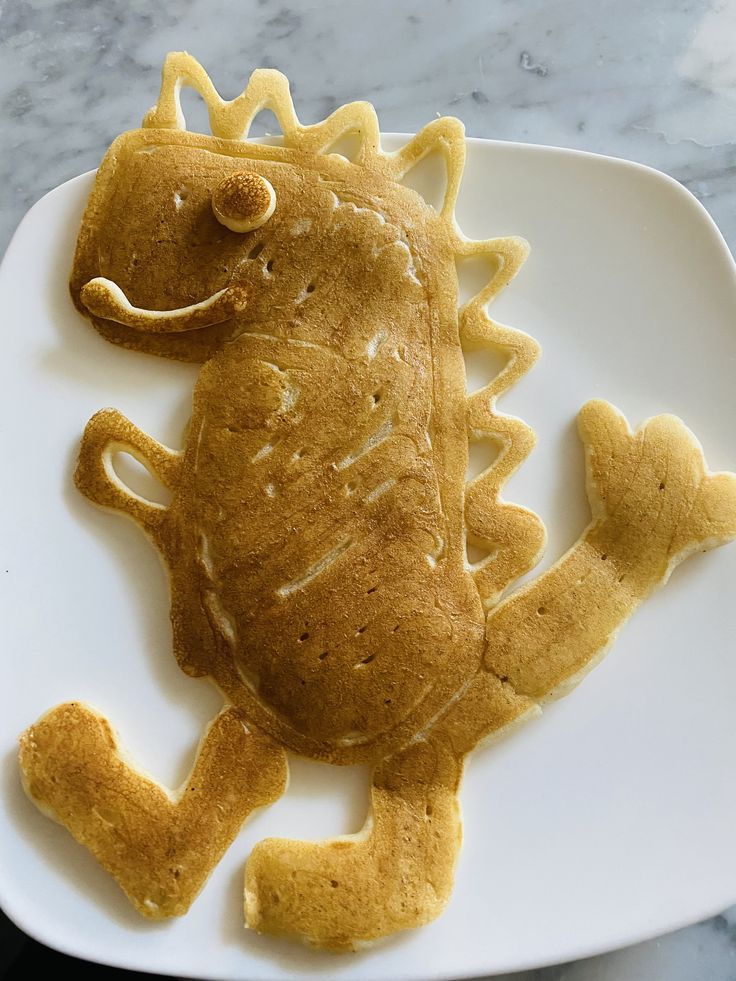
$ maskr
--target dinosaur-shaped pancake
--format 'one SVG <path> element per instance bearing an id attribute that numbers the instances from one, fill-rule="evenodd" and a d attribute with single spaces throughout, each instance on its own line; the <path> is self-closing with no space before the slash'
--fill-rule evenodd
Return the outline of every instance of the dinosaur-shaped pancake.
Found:
<path id="1" fill-rule="evenodd" d="M 601 655 L 632 611 L 688 555 L 736 537 L 736 476 L 708 473 L 699 444 L 674 416 L 655 417 L 634 433 L 612 405 L 593 401 L 580 411 L 592 520 L 578 542 L 544 575 L 502 601 L 504 590 L 538 561 L 546 536 L 538 516 L 499 497 L 504 483 L 530 452 L 535 438 L 525 423 L 496 411 L 496 400 L 534 364 L 539 348 L 528 335 L 489 320 L 485 306 L 516 276 L 528 249 L 517 237 L 468 242 L 453 222 L 466 148 L 460 122 L 437 118 L 396 154 L 381 151 L 376 113 L 367 103 L 350 103 L 313 127 L 299 124 L 282 74 L 256 71 L 242 96 L 222 102 L 200 65 L 185 53 L 166 60 L 160 99 L 140 128 L 115 140 L 99 172 L 82 222 L 70 285 L 75 305 L 109 341 L 140 351 L 202 363 L 183 449 L 165 448 L 113 409 L 101 410 L 86 426 L 76 473 L 76 485 L 93 502 L 131 515 L 159 549 L 170 572 L 175 655 L 185 673 L 211 678 L 228 703 L 205 735 L 193 773 L 178 795 L 167 792 L 122 759 L 107 721 L 79 702 L 56 707 L 22 735 L 21 765 L 28 794 L 93 852 L 144 916 L 163 917 L 184 913 L 252 809 L 276 799 L 286 788 L 286 751 L 337 764 L 370 763 L 374 768 L 371 814 L 360 835 L 316 843 L 269 839 L 256 846 L 245 871 L 245 923 L 259 931 L 297 936 L 317 946 L 340 949 L 427 922 L 439 914 L 449 897 L 460 837 L 457 797 L 465 757 L 482 739 L 539 711 L 544 702 L 570 689 Z M 137 496 L 115 474 L 111 456 L 120 449 L 135 455 L 174 495 L 166 508 Z M 448 171 L 444 202 L 437 212 L 401 179 L 431 151 L 441 151 Z M 467 396 L 463 349 L 499 350 L 507 365 L 483 390 Z M 485 289 L 458 310 L 457 261 L 485 256 L 493 273 Z M 212 136 L 187 132 L 178 101 L 182 84 L 198 89 L 209 109 Z M 279 146 L 245 142 L 251 121 L 263 107 L 274 111 L 284 132 Z M 483 474 L 465 483 L 469 441 L 493 441 L 499 456 Z M 347 134 L 358 135 L 360 147 L 352 161 L 331 150 Z"/>

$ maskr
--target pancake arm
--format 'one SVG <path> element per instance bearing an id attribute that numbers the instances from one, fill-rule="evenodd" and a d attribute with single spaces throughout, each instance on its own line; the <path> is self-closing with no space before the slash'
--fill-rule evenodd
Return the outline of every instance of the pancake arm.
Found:
<path id="1" fill-rule="evenodd" d="M 470 445 L 489 441 L 499 452 L 493 463 L 469 482 L 465 489 L 465 529 L 467 542 L 486 551 L 486 558 L 472 565 L 473 578 L 484 608 L 488 611 L 497 603 L 509 585 L 532 569 L 540 559 L 546 543 L 546 531 L 539 517 L 520 505 L 503 500 L 502 491 L 508 480 L 532 452 L 536 438 L 532 429 L 519 419 L 498 410 L 498 400 L 527 374 L 539 357 L 540 347 L 528 334 L 488 318 L 486 307 L 516 276 L 528 253 L 528 244 L 515 236 L 481 241 L 458 240 L 455 247 L 457 259 L 484 259 L 495 267 L 495 272 L 484 288 L 459 310 L 459 324 L 463 349 L 466 353 L 487 350 L 503 356 L 506 363 L 499 373 L 482 388 L 467 397 L 467 431 Z"/>
<path id="2" fill-rule="evenodd" d="M 666 582 L 675 567 L 689 555 L 724 544 L 736 537 L 736 474 L 708 472 L 700 444 L 679 419 L 669 415 L 654 416 L 633 433 L 623 415 L 609 403 L 597 400 L 584 405 L 577 422 L 586 453 L 587 488 L 593 519 L 579 541 L 545 574 L 498 606 L 487 620 L 487 647 L 484 666 L 521 696 L 541 702 L 567 693 L 605 653 L 626 620 L 653 590 Z"/>
<path id="3" fill-rule="evenodd" d="M 170 490 L 175 490 L 179 480 L 183 455 L 161 444 L 138 428 L 117 410 L 108 408 L 99 411 L 88 421 L 82 440 L 74 479 L 77 487 L 86 497 L 100 506 L 123 512 L 132 518 L 154 537 L 167 509 L 134 493 L 117 475 L 112 464 L 113 454 L 121 451 L 130 454 Z"/>
<path id="4" fill-rule="evenodd" d="M 252 810 L 276 800 L 286 788 L 287 769 L 285 753 L 262 734 L 250 729 L 235 708 L 225 708 L 204 733 L 190 777 L 178 793 L 172 794 L 124 761 L 108 721 L 85 705 L 74 702 L 56 706 L 20 737 L 20 764 L 25 790 L 39 809 L 66 827 L 78 842 L 86 846 L 105 870 L 112 874 L 138 912 L 147 918 L 162 919 L 185 914 Z"/>

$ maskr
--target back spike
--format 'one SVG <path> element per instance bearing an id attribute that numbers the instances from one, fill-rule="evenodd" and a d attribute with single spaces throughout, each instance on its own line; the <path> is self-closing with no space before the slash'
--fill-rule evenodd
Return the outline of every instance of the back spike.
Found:
<path id="1" fill-rule="evenodd" d="M 374 108 L 369 102 L 357 101 L 341 106 L 323 121 L 303 128 L 300 137 L 300 145 L 315 152 L 330 153 L 330 147 L 343 137 L 352 133 L 360 138 L 360 148 L 353 162 L 369 166 L 380 151 L 380 136 L 378 119 Z"/>
<path id="2" fill-rule="evenodd" d="M 465 522 L 468 542 L 480 547 L 489 553 L 489 558 L 472 567 L 475 582 L 486 610 L 494 605 L 511 582 L 530 570 L 540 558 L 546 541 L 546 531 L 538 516 L 522 506 L 502 501 L 501 493 L 505 483 L 533 450 L 535 439 L 533 431 L 519 419 L 497 412 L 496 400 L 530 370 L 540 354 L 538 343 L 525 333 L 493 321 L 486 314 L 485 307 L 515 276 L 528 254 L 528 245 L 522 238 L 509 237 L 477 242 L 457 239 L 456 255 L 463 258 L 481 256 L 492 260 L 496 270 L 490 280 L 459 312 L 461 339 L 465 350 L 488 348 L 502 352 L 508 359 L 505 366 L 485 387 L 469 396 L 467 404 L 467 424 L 469 441 L 489 440 L 501 448 L 496 460 L 467 485 L 465 500 Z"/>
<path id="3" fill-rule="evenodd" d="M 452 221 L 465 162 L 466 148 L 464 127 L 461 121 L 453 117 L 441 117 L 429 123 L 403 147 L 394 154 L 387 156 L 389 176 L 398 182 L 417 164 L 430 153 L 437 150 L 443 154 L 447 173 L 447 181 L 443 203 L 440 212 L 443 218 Z"/>
<path id="4" fill-rule="evenodd" d="M 288 79 L 281 73 L 272 69 L 261 69 L 254 71 L 244 92 L 233 100 L 227 102 L 221 98 L 203 67 L 186 51 L 167 54 L 162 71 L 162 82 L 158 102 L 144 117 L 143 126 L 147 128 L 186 129 L 186 122 L 181 108 L 180 93 L 183 86 L 191 87 L 201 95 L 207 107 L 212 135 L 223 139 L 246 140 L 253 119 L 262 109 L 271 109 L 279 122 L 287 145 L 295 140 L 301 128 L 297 119 L 290 93 Z"/>

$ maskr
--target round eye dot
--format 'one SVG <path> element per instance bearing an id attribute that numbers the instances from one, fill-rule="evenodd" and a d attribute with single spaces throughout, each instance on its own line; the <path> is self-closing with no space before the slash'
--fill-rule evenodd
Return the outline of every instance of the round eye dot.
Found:
<path id="1" fill-rule="evenodd" d="M 276 203 L 276 194 L 270 182 L 260 175 L 251 171 L 240 171 L 232 174 L 222 180 L 215 189 L 212 196 L 212 207 L 215 216 L 220 223 L 234 232 L 245 233 L 261 226 L 270 218 L 274 211 Z"/>

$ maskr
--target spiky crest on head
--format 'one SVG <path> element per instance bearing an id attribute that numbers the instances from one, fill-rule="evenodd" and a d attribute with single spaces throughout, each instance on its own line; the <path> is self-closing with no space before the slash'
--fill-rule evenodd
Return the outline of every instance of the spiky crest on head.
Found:
<path id="1" fill-rule="evenodd" d="M 207 108 L 212 136 L 222 139 L 243 141 L 247 139 L 254 119 L 264 108 L 272 111 L 282 129 L 284 145 L 304 152 L 323 153 L 345 134 L 357 134 L 360 138 L 360 145 L 353 162 L 397 182 L 428 154 L 438 150 L 443 154 L 447 169 L 447 184 L 441 213 L 449 217 L 453 214 L 465 160 L 464 128 L 459 120 L 449 117 L 436 119 L 398 151 L 386 154 L 381 148 L 378 120 L 373 106 L 367 102 L 358 101 L 341 106 L 323 121 L 310 125 L 302 125 L 297 117 L 286 77 L 276 69 L 259 69 L 253 72 L 244 92 L 229 102 L 222 99 L 202 66 L 186 51 L 167 54 L 163 68 L 161 89 L 157 103 L 144 117 L 143 127 L 186 130 L 186 122 L 181 107 L 180 95 L 182 87 L 191 87 L 200 94 Z"/>

